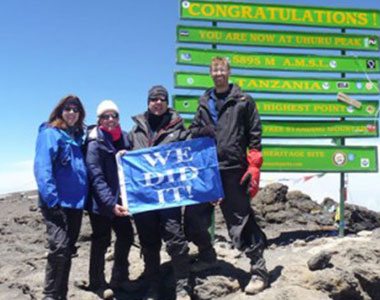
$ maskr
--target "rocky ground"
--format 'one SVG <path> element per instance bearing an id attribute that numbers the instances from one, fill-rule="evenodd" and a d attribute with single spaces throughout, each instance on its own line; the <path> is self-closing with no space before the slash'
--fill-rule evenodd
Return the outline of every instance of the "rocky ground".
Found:
<path id="1" fill-rule="evenodd" d="M 380 214 L 361 207 L 348 205 L 345 214 L 347 222 L 346 235 L 343 239 L 336 236 L 337 232 L 334 219 L 336 203 L 331 199 L 327 199 L 320 205 L 299 191 L 288 191 L 287 185 L 273 184 L 262 189 L 254 200 L 253 204 L 260 224 L 269 237 L 269 247 L 265 254 L 270 274 L 271 287 L 256 296 L 246 296 L 242 291 L 249 279 L 247 259 L 234 249 L 229 241 L 219 209 L 216 210 L 216 247 L 219 261 L 217 269 L 191 275 L 195 291 L 192 299 L 221 299 L 230 300 L 245 299 L 286 300 L 303 299 L 314 300 L 333 299 L 337 300 L 366 299 L 380 299 Z M 0 263 L 0 299 L 41 299 L 46 257 L 45 227 L 38 209 L 35 191 L 26 193 L 17 193 L 0 197 L 0 252 L 2 259 Z M 87 279 L 88 259 L 91 232 L 87 216 L 85 216 L 78 245 L 78 256 L 74 258 L 69 290 L 69 299 L 98 299 L 96 295 L 76 287 L 75 283 Z M 173 280 L 168 257 L 163 250 L 162 279 L 162 299 L 169 300 L 173 298 L 168 291 Z M 130 278 L 135 279 L 141 274 L 143 267 L 138 244 L 132 250 L 130 256 Z M 142 291 L 131 294 L 117 294 L 116 299 L 134 300 L 141 299 Z M 110 248 L 107 258 L 107 275 L 109 276 L 113 255 Z M 196 250 L 191 246 L 192 254 Z"/>

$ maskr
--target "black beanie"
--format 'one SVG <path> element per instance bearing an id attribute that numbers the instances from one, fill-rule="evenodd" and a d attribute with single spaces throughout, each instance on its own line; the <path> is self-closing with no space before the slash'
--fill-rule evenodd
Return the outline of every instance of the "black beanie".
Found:
<path id="1" fill-rule="evenodd" d="M 154 99 L 160 96 L 164 97 L 164 100 L 167 101 L 168 101 L 168 92 L 165 87 L 164 87 L 160 85 L 156 85 L 151 88 L 148 93 L 148 102 L 152 99 Z"/>

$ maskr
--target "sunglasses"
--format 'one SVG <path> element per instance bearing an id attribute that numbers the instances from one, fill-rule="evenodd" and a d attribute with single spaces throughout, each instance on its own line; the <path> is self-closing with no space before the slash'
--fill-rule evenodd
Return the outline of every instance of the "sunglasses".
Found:
<path id="1" fill-rule="evenodd" d="M 160 100 L 162 102 L 166 102 L 168 101 L 164 98 L 150 98 L 149 101 L 152 102 L 158 102 Z"/>
<path id="2" fill-rule="evenodd" d="M 80 111 L 78 107 L 70 106 L 66 106 L 62 109 L 67 112 L 71 112 L 71 111 L 75 113 L 78 113 Z"/>
<path id="3" fill-rule="evenodd" d="M 104 120 L 115 119 L 119 118 L 119 114 L 117 113 L 112 113 L 108 114 L 104 114 L 99 117 Z"/>

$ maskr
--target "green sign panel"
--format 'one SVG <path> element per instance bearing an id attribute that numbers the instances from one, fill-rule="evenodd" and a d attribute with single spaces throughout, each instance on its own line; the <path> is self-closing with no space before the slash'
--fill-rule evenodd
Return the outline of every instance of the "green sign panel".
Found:
<path id="1" fill-rule="evenodd" d="M 359 109 L 341 102 L 326 100 L 301 100 L 279 99 L 254 99 L 256 105 L 261 116 L 279 116 L 283 117 L 288 116 L 317 117 L 343 117 L 366 118 L 378 118 L 379 101 L 360 101 L 362 105 Z M 198 102 L 199 96 L 188 96 L 176 95 L 173 99 L 174 108 L 181 113 L 195 113 L 198 106 Z"/>
<path id="2" fill-rule="evenodd" d="M 205 66 L 209 66 L 212 58 L 217 56 L 222 57 L 227 57 L 232 67 L 247 69 L 263 69 L 274 70 L 324 72 L 346 72 L 361 73 L 365 72 L 369 73 L 380 72 L 379 57 L 373 57 L 326 56 L 306 55 L 298 55 L 271 53 L 249 53 L 208 49 L 190 48 L 177 48 L 177 63 L 180 64 Z"/>
<path id="3" fill-rule="evenodd" d="M 260 77 L 242 76 L 231 76 L 230 81 L 239 85 L 244 91 L 250 91 L 268 93 L 295 93 L 336 94 L 340 92 L 347 94 L 361 94 L 374 95 L 379 94 L 379 83 L 377 80 L 369 81 L 361 79 L 332 79 L 328 78 L 324 79 L 318 78 L 300 78 L 264 77 Z M 209 74 L 190 72 L 175 72 L 175 86 L 179 88 L 184 88 L 205 89 L 213 86 L 213 82 Z"/>
<path id="4" fill-rule="evenodd" d="M 345 121 L 341 122 L 337 121 L 327 122 L 297 121 L 290 122 L 288 121 L 273 121 L 265 120 L 262 121 L 263 129 L 263 137 L 270 138 L 341 138 L 358 137 L 362 138 L 367 137 L 378 137 L 378 132 L 377 121 L 370 122 L 356 121 Z"/>
<path id="5" fill-rule="evenodd" d="M 378 168 L 377 155 L 377 147 L 353 147 L 347 146 L 343 147 L 327 146 L 302 146 L 268 145 L 263 145 L 263 151 L 264 163 L 262 167 L 262 171 L 284 171 L 295 172 L 299 171 L 308 172 L 377 172 Z"/>
<path id="6" fill-rule="evenodd" d="M 275 5 L 231 2 L 189 1 L 183 0 L 181 4 L 180 14 L 183 19 L 220 21 L 227 22 L 261 23 L 268 24 L 287 24 L 307 26 L 337 27 L 344 28 L 380 29 L 380 12 L 376 10 L 348 9 L 342 8 L 308 7 L 285 5 Z"/>
<path id="7" fill-rule="evenodd" d="M 286 116 L 330 117 L 345 117 L 368 118 L 377 118 L 377 116 L 379 105 L 378 101 L 361 101 L 362 106 L 360 108 L 356 108 L 347 104 L 335 101 L 315 100 L 255 100 L 258 109 L 261 115 Z"/>
<path id="8" fill-rule="evenodd" d="M 326 32 L 321 33 L 289 31 L 276 31 L 244 29 L 201 27 L 184 26 L 177 26 L 177 42 L 201 43 L 252 46 L 273 47 L 308 48 L 337 49 L 346 50 L 379 51 L 379 37 L 374 35 L 367 35 L 328 33 Z"/>
<path id="9" fill-rule="evenodd" d="M 378 137 L 378 130 L 377 121 L 370 122 L 358 121 L 344 121 L 324 122 L 302 121 L 283 121 L 263 120 L 262 123 L 263 132 L 262 134 L 263 138 L 352 138 L 359 137 L 357 138 Z M 185 119 L 185 124 L 188 128 L 191 123 L 191 119 Z"/>

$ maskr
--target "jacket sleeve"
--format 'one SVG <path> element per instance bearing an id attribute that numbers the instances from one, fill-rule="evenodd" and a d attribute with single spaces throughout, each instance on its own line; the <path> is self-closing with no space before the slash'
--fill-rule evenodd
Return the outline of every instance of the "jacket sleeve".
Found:
<path id="1" fill-rule="evenodd" d="M 34 165 L 34 173 L 36 180 L 40 196 L 40 200 L 44 203 L 49 207 L 53 207 L 60 203 L 59 201 L 56 184 L 56 180 L 53 169 L 54 162 L 57 158 L 59 149 L 58 140 L 57 136 L 54 134 L 53 129 L 45 129 L 39 133 L 37 138 Z"/>
<path id="2" fill-rule="evenodd" d="M 247 101 L 246 118 L 246 135 L 248 139 L 248 144 L 249 150 L 254 149 L 261 151 L 262 146 L 261 143 L 262 128 L 261 123 L 260 117 L 255 103 L 252 99 L 253 98 L 249 97 L 249 101 Z"/>
<path id="3" fill-rule="evenodd" d="M 106 215 L 113 215 L 113 208 L 117 201 L 112 193 L 111 189 L 106 181 L 104 173 L 102 169 L 101 160 L 99 153 L 99 149 L 96 141 L 90 141 L 87 146 L 86 157 L 86 163 L 90 181 L 91 185 L 91 191 L 95 197 L 93 197 L 101 209 L 105 209 Z"/>
<path id="4" fill-rule="evenodd" d="M 180 122 L 182 122 L 181 127 L 180 125 L 179 130 L 178 141 L 183 141 L 190 140 L 192 137 L 191 131 L 185 127 L 183 120 Z"/>
<path id="5" fill-rule="evenodd" d="M 134 126 L 127 134 L 128 142 L 129 146 L 129 150 L 133 150 L 135 146 L 135 134 L 136 126 Z"/>
<path id="6" fill-rule="evenodd" d="M 123 134 L 125 143 L 124 147 L 125 145 L 125 150 L 129 151 L 132 150 L 132 143 L 130 135 L 126 132 L 123 132 Z"/>
<path id="7" fill-rule="evenodd" d="M 200 131 L 204 126 L 205 124 L 203 123 L 205 123 L 202 116 L 202 111 L 199 105 L 198 108 L 193 119 L 191 124 L 189 128 L 190 133 L 192 138 L 196 138 L 200 136 L 201 136 Z"/>

